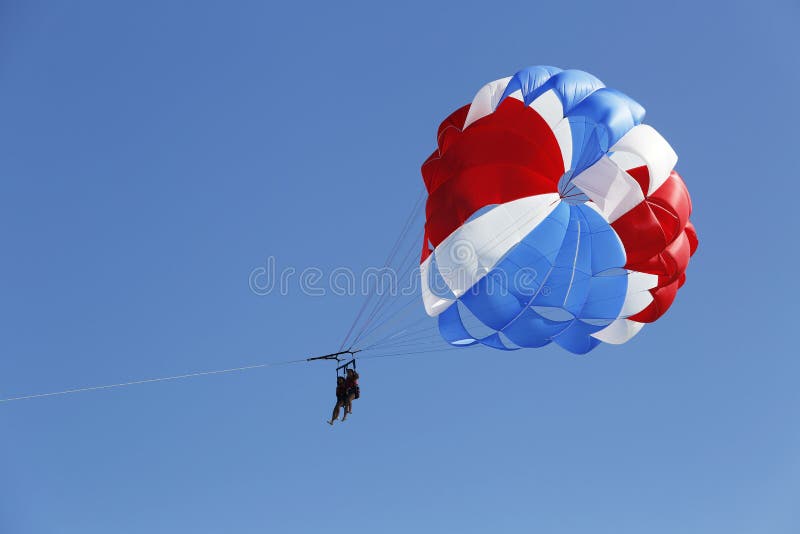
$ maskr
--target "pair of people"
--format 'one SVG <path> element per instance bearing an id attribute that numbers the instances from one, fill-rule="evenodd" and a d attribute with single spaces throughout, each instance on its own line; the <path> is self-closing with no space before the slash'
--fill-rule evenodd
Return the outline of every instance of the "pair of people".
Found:
<path id="1" fill-rule="evenodd" d="M 360 389 L 358 383 L 359 375 L 353 368 L 347 368 L 345 377 L 338 376 L 336 390 L 336 404 L 333 410 L 332 417 L 328 424 L 333 425 L 338 418 L 340 410 L 344 408 L 344 413 L 342 419 L 343 423 L 346 419 L 348 414 L 352 414 L 352 401 L 360 397 Z"/>

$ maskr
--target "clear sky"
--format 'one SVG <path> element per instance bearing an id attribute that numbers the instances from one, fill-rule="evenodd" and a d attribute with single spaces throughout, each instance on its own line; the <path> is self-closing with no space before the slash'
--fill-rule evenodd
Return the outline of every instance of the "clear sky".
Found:
<path id="1" fill-rule="evenodd" d="M 434 148 L 437 123 L 486 83 L 537 63 L 587 70 L 638 100 L 681 157 L 677 166 L 692 193 L 701 245 L 688 270 L 688 281 L 668 315 L 628 344 L 577 357 L 555 347 L 504 354 L 485 349 L 365 361 L 361 364 L 363 393 L 350 422 L 332 429 L 323 423 L 334 401 L 329 364 L 297 365 L 0 405 L 0 532 L 11 534 L 374 532 L 539 532 L 551 534 L 788 534 L 800 531 L 800 362 L 792 340 L 796 324 L 798 222 L 790 181 L 796 181 L 800 4 L 795 0 L 751 2 L 483 2 L 321 3 L 1 0 L 0 22 L 0 397 L 284 360 L 336 350 L 361 302 L 352 296 L 256 295 L 247 286 L 250 272 L 274 256 L 280 267 L 362 268 L 382 261 L 420 187 L 419 165 Z"/>

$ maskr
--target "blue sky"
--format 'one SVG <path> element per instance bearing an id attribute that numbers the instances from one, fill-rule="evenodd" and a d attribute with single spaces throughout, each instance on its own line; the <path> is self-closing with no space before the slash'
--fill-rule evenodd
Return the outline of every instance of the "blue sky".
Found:
<path id="1" fill-rule="evenodd" d="M 584 358 L 556 348 L 501 354 L 485 349 L 362 362 L 362 397 L 346 426 L 328 428 L 333 372 L 327 363 L 291 366 L 0 405 L 0 533 L 432 532 L 661 533 L 795 533 L 800 527 L 799 364 L 793 346 L 797 217 L 788 185 L 795 170 L 800 5 L 786 1 L 697 5 L 693 2 L 478 3 L 454 2 L 271 4 L 264 2 L 5 2 L 0 9 L 0 397 L 297 358 L 336 349 L 361 303 L 351 296 L 255 295 L 248 287 L 248 274 L 272 255 L 281 266 L 359 269 L 382 261 L 420 187 L 419 165 L 434 147 L 437 123 L 487 82 L 534 63 L 581 68 L 637 99 L 680 156 L 678 167 L 692 194 L 701 243 L 676 304 L 663 319 L 623 347 L 602 347 Z"/>

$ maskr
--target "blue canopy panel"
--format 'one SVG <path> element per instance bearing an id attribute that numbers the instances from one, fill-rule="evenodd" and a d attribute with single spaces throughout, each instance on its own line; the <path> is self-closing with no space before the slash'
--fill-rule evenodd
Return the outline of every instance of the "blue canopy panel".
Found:
<path id="1" fill-rule="evenodd" d="M 605 87 L 602 81 L 587 72 L 576 70 L 563 70 L 550 66 L 535 66 L 519 70 L 510 80 L 498 104 L 517 91 L 521 91 L 524 103 L 528 105 L 547 91 L 552 90 L 561 102 L 565 118 L 569 121 L 572 140 L 572 161 L 567 173 L 569 177 L 577 175 L 600 159 L 629 130 L 643 121 L 646 110 L 633 99 L 619 91 Z"/>
<path id="2" fill-rule="evenodd" d="M 563 202 L 517 245 L 488 273 L 459 298 L 458 302 L 485 326 L 495 332 L 487 336 L 473 336 L 466 327 L 458 304 L 452 305 L 438 316 L 441 337 L 454 346 L 481 344 L 503 350 L 513 350 L 520 347 L 540 347 L 554 342 L 573 353 L 585 354 L 601 343 L 591 336 L 618 318 L 626 296 L 628 271 L 624 269 L 625 253 L 619 238 L 602 216 L 586 204 L 572 205 Z M 515 346 L 505 342 L 500 333 Z"/>

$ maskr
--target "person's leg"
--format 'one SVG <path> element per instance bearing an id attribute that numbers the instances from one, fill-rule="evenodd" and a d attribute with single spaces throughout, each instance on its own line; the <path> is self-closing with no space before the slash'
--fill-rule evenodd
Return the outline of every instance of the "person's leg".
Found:
<path id="1" fill-rule="evenodd" d="M 349 402 L 349 398 L 346 398 L 344 402 L 344 411 L 342 419 L 342 422 L 346 420 L 348 414 L 351 413 L 351 408 Z"/>
<path id="2" fill-rule="evenodd" d="M 342 403 L 341 402 L 337 400 L 337 402 L 333 410 L 332 417 L 330 421 L 327 422 L 331 425 L 338 419 L 340 409 L 342 405 Z"/>
<path id="3" fill-rule="evenodd" d="M 352 402 L 355 398 L 355 393 L 352 393 L 348 395 L 347 402 L 347 413 L 352 413 Z"/>

